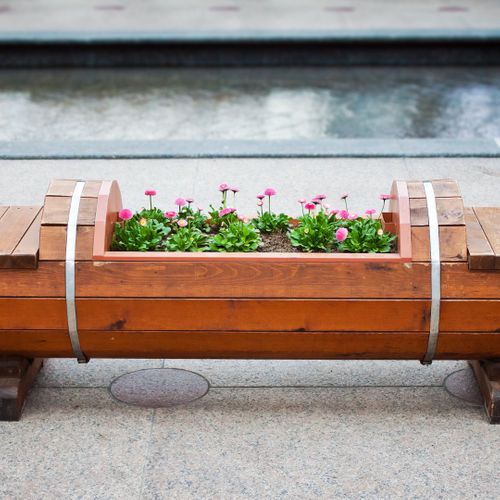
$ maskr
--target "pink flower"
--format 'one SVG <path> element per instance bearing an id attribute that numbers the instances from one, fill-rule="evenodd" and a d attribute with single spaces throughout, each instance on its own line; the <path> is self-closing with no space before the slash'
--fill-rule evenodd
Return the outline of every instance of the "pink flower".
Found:
<path id="1" fill-rule="evenodd" d="M 380 194 L 379 196 L 379 200 L 380 199 L 384 201 L 391 199 L 393 197 L 389 194 Z"/>
<path id="2" fill-rule="evenodd" d="M 370 217 L 376 213 L 376 210 L 374 209 L 367 209 L 365 212 L 365 214 L 370 216 Z"/>
<path id="3" fill-rule="evenodd" d="M 174 218 L 176 216 L 176 212 L 174 211 L 168 211 L 164 213 L 164 216 L 167 218 Z"/>
<path id="4" fill-rule="evenodd" d="M 331 212 L 331 214 L 335 215 L 339 213 L 339 210 L 335 209 L 332 209 Z"/>
<path id="5" fill-rule="evenodd" d="M 203 212 L 204 208 L 199 206 L 197 208 L 199 212 Z"/>
<path id="6" fill-rule="evenodd" d="M 315 198 L 312 201 L 313 204 L 317 205 L 321 204 L 321 201 Z"/>
<path id="7" fill-rule="evenodd" d="M 223 183 L 219 185 L 219 191 L 224 192 L 225 192 L 230 189 L 230 188 L 229 184 L 225 183 Z"/>
<path id="8" fill-rule="evenodd" d="M 323 203 L 323 208 L 326 210 L 330 209 L 331 207 L 330 205 L 325 203 L 324 205 Z"/>
<path id="9" fill-rule="evenodd" d="M 324 194 L 319 194 L 314 197 L 314 199 L 322 201 L 322 200 L 326 199 L 326 195 Z"/>
<path id="10" fill-rule="evenodd" d="M 238 218 L 241 221 L 245 224 L 247 224 L 249 222 L 249 218 L 248 217 L 239 215 Z"/>
<path id="11" fill-rule="evenodd" d="M 357 214 L 353 213 L 355 214 L 350 214 L 348 217 L 349 220 L 354 220 L 358 218 L 358 214 Z"/>
<path id="12" fill-rule="evenodd" d="M 129 209 L 125 208 L 119 211 L 119 218 L 125 221 L 132 219 L 133 215 L 133 212 Z"/>
<path id="13" fill-rule="evenodd" d="M 146 196 L 155 196 L 157 193 L 157 191 L 155 190 L 146 190 L 145 193 Z"/>
<path id="14" fill-rule="evenodd" d="M 263 205 L 263 201 L 261 200 L 260 200 L 257 202 L 257 206 L 260 207 L 264 206 Z"/>
<path id="15" fill-rule="evenodd" d="M 257 199 L 262 200 L 265 198 L 265 195 L 261 194 L 262 195 L 257 195 Z"/>
<path id="16" fill-rule="evenodd" d="M 177 222 L 178 226 L 182 228 L 187 226 L 188 224 L 188 222 L 184 219 L 179 219 Z"/>
<path id="17" fill-rule="evenodd" d="M 302 205 L 306 203 L 306 199 L 302 198 L 298 200 L 298 204 L 299 203 Z"/>
<path id="18" fill-rule="evenodd" d="M 342 195 L 340 199 L 344 200 L 348 198 L 348 193 L 346 193 Z"/>
<path id="19" fill-rule="evenodd" d="M 348 235 L 348 231 L 346 228 L 340 227 L 336 232 L 335 236 L 337 241 L 340 242 L 341 242 L 345 241 Z"/>
<path id="20" fill-rule="evenodd" d="M 314 210 L 316 207 L 314 203 L 313 203 L 310 202 L 305 204 L 305 208 L 309 211 Z"/>
<path id="21" fill-rule="evenodd" d="M 177 198 L 175 201 L 175 205 L 177 205 L 179 207 L 185 206 L 186 204 L 186 200 L 183 198 Z"/>
<path id="22" fill-rule="evenodd" d="M 338 212 L 337 215 L 339 219 L 345 219 L 345 220 L 349 218 L 349 212 L 347 210 L 343 209 Z"/>
<path id="23" fill-rule="evenodd" d="M 232 186 L 234 187 L 230 187 L 230 190 L 234 193 L 235 193 L 239 192 L 239 188 Z"/>
<path id="24" fill-rule="evenodd" d="M 186 201 L 189 205 L 190 204 L 194 202 L 194 199 L 192 198 L 186 198 L 185 202 Z"/>
<path id="25" fill-rule="evenodd" d="M 268 188 L 264 191 L 264 195 L 270 197 L 276 195 L 276 190 L 272 188 Z"/>
<path id="26" fill-rule="evenodd" d="M 219 211 L 218 215 L 220 216 L 218 217 L 224 217 L 224 216 L 232 213 L 236 211 L 236 209 L 235 208 L 231 208 L 227 207 L 229 208 L 225 208 Z"/>

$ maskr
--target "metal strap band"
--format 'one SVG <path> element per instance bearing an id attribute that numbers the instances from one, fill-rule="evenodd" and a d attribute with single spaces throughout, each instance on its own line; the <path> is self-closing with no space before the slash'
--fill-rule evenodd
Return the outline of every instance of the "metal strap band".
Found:
<path id="1" fill-rule="evenodd" d="M 76 247 L 77 225 L 79 211 L 80 201 L 85 182 L 77 181 L 71 200 L 68 219 L 66 248 L 65 269 L 66 300 L 67 312 L 68 330 L 74 354 L 79 363 L 87 363 L 88 359 L 81 349 L 78 332 L 75 299 L 75 255 Z"/>
<path id="2" fill-rule="evenodd" d="M 431 267 L 431 301 L 430 328 L 428 342 L 427 351 L 421 363 L 427 365 L 431 364 L 435 354 L 439 335 L 440 319 L 441 287 L 440 241 L 439 240 L 439 231 L 438 218 L 435 195 L 431 181 L 426 181 L 423 183 L 426 197 L 428 214 Z"/>

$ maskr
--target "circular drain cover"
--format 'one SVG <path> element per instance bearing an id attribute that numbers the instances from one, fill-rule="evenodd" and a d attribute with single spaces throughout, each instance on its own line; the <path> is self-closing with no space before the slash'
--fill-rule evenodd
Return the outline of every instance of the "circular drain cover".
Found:
<path id="1" fill-rule="evenodd" d="M 464 369 L 454 372 L 447 376 L 444 382 L 445 389 L 452 395 L 474 406 L 483 406 L 483 399 L 481 394 L 474 374 L 471 368 L 469 367 Z"/>
<path id="2" fill-rule="evenodd" d="M 156 369 L 146 369 L 133 372 L 120 376 L 112 382 L 109 389 L 112 395 L 121 402 L 144 407 L 156 408 L 172 406 L 191 402 L 206 395 L 209 389 L 209 383 L 203 376 L 186 370 L 170 368 L 160 368 Z"/>

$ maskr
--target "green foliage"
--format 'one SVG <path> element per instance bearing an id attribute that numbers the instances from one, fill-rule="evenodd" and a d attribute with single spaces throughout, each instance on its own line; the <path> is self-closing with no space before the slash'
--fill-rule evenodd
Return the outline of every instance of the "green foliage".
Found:
<path id="1" fill-rule="evenodd" d="M 165 250 L 167 251 L 200 252 L 206 250 L 207 246 L 207 235 L 205 234 L 195 227 L 189 227 L 180 228 L 165 241 Z"/>
<path id="2" fill-rule="evenodd" d="M 214 235 L 209 242 L 209 247 L 211 251 L 224 252 L 252 252 L 257 250 L 261 243 L 260 233 L 252 224 L 246 224 L 241 221 L 236 219 L 236 220 L 226 225 L 222 226 L 218 234 Z"/>
<path id="3" fill-rule="evenodd" d="M 156 222 L 165 224 L 168 222 L 164 214 L 160 209 L 156 208 L 150 209 L 144 209 L 134 215 L 134 217 L 130 220 L 134 220 L 138 222 L 142 219 L 155 220 Z"/>
<path id="4" fill-rule="evenodd" d="M 153 251 L 161 249 L 161 245 L 164 239 L 170 232 L 170 228 L 163 223 L 159 222 L 155 219 L 138 219 L 134 217 L 130 220 L 122 223 L 116 223 L 111 246 L 111 250 L 132 251 Z"/>
<path id="5" fill-rule="evenodd" d="M 189 206 L 184 206 L 178 213 L 176 218 L 181 219 L 186 219 L 189 223 L 189 227 L 198 229 L 200 231 L 205 232 L 209 232 L 210 228 L 208 221 L 206 216 L 202 214 L 199 210 L 194 209 Z M 176 231 L 178 226 L 173 219 L 172 230 Z"/>
<path id="6" fill-rule="evenodd" d="M 253 225 L 263 233 L 270 233 L 279 231 L 284 232 L 288 230 L 289 226 L 289 216 L 283 213 L 277 214 L 270 212 L 264 212 L 252 220 Z"/>
<path id="7" fill-rule="evenodd" d="M 215 209 L 211 204 L 209 213 L 212 229 L 218 229 L 225 226 L 226 227 L 234 222 L 238 221 L 237 211 L 233 211 L 221 216 L 219 215 L 222 210 L 227 210 L 222 207 L 218 208 L 220 209 Z"/>
<path id="8" fill-rule="evenodd" d="M 299 248 L 303 251 L 308 252 L 329 252 L 332 250 L 334 235 L 334 225 L 325 214 L 324 212 L 319 212 L 316 216 L 306 215 L 302 216 L 299 220 L 299 226 L 289 232 L 288 236 L 293 246 Z"/>
<path id="9" fill-rule="evenodd" d="M 359 253 L 384 253 L 391 252 L 396 236 L 390 233 L 383 232 L 381 223 L 379 219 L 365 218 L 359 218 L 351 221 L 347 221 L 343 226 L 349 230 L 348 236 L 344 242 L 337 243 L 338 250 L 342 252 Z"/>

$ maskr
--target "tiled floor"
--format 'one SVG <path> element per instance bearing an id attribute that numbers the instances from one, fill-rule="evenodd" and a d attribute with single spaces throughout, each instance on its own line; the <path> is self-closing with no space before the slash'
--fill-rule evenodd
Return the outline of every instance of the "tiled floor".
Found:
<path id="1" fill-rule="evenodd" d="M 500 25 L 500 3 L 489 0 L 425 0 L 414 2 L 395 0 L 230 0 L 178 0 L 165 2 L 160 0 L 96 0 L 92 1 L 76 0 L 69 2 L 61 0 L 0 0 L 0 32 L 47 31 L 147 31 L 190 32 L 235 32 L 270 31 L 274 32 L 293 31 L 334 31 L 425 29 L 431 30 L 450 29 L 498 29 Z"/>
<path id="2" fill-rule="evenodd" d="M 213 386 L 205 397 L 188 405 L 154 410 L 128 406 L 113 401 L 106 388 L 113 376 L 161 362 L 99 360 L 82 367 L 74 361 L 51 360 L 39 379 L 39 385 L 31 392 L 21 423 L 0 423 L 0 499 L 55 498 L 107 499 L 306 498 L 494 498 L 498 480 L 500 428 L 487 424 L 481 410 L 449 396 L 440 385 L 445 375 L 465 365 L 460 362 L 441 362 L 425 368 L 414 362 L 308 362 L 170 361 L 165 364 L 194 370 L 208 378 Z"/>

